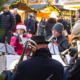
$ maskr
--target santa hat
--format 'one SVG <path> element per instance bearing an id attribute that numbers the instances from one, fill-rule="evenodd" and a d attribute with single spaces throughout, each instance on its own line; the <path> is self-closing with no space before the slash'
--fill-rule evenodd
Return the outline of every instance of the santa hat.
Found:
<path id="1" fill-rule="evenodd" d="M 20 22 L 17 26 L 17 29 L 22 29 L 26 31 L 26 27 L 25 24 L 21 23 Z"/>

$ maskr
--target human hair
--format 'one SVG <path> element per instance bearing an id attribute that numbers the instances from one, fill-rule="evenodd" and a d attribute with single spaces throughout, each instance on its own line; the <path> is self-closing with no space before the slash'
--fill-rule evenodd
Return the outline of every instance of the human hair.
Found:
<path id="1" fill-rule="evenodd" d="M 80 15 L 80 9 L 76 10 L 79 12 Z"/>
<path id="2" fill-rule="evenodd" d="M 42 17 L 41 22 L 43 22 L 43 18 L 45 23 L 46 21 L 45 17 Z"/>
<path id="3" fill-rule="evenodd" d="M 34 16 L 30 15 L 28 16 L 31 18 Z"/>
<path id="4" fill-rule="evenodd" d="M 16 8 L 14 8 L 14 11 L 18 12 L 18 9 Z"/>
<path id="5" fill-rule="evenodd" d="M 57 21 L 56 18 L 49 18 L 48 21 L 50 23 L 54 23 L 54 25 Z"/>
<path id="6" fill-rule="evenodd" d="M 80 18 L 80 9 L 78 9 L 77 12 L 79 13 L 77 17 Z"/>
<path id="7" fill-rule="evenodd" d="M 4 9 L 9 9 L 9 5 L 8 4 L 4 4 Z"/>

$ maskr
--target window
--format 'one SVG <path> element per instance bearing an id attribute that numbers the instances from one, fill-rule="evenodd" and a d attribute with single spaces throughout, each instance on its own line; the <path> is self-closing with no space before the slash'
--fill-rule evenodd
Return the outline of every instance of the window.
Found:
<path id="1" fill-rule="evenodd" d="M 47 2 L 49 0 L 41 0 L 41 2 Z"/>
<path id="2" fill-rule="evenodd" d="M 28 2 L 36 2 L 38 0 L 28 0 Z"/>

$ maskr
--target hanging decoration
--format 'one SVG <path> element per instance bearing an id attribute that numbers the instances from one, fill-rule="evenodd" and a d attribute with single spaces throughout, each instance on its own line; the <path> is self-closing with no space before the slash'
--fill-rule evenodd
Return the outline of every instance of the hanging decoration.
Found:
<path id="1" fill-rule="evenodd" d="M 37 10 L 36 10 L 29 5 L 29 4 L 22 0 L 17 0 L 16 2 L 9 4 L 9 6 L 16 5 L 19 3 L 22 3 L 29 7 L 29 8 L 35 12 L 37 12 Z"/>

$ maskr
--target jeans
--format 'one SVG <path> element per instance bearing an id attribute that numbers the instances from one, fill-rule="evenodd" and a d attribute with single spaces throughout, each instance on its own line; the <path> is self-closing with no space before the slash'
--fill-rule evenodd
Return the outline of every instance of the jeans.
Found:
<path id="1" fill-rule="evenodd" d="M 11 36 L 11 32 L 10 31 L 6 31 L 5 35 L 4 36 L 0 36 L 0 41 L 1 43 L 5 43 L 5 39 L 7 36 L 7 40 L 8 44 L 10 44 Z"/>
<path id="2" fill-rule="evenodd" d="M 66 69 L 64 69 L 64 79 L 62 80 L 66 80 Z"/>
<path id="3" fill-rule="evenodd" d="M 8 71 L 8 80 L 10 80 L 10 79 L 13 74 L 11 71 Z"/>

